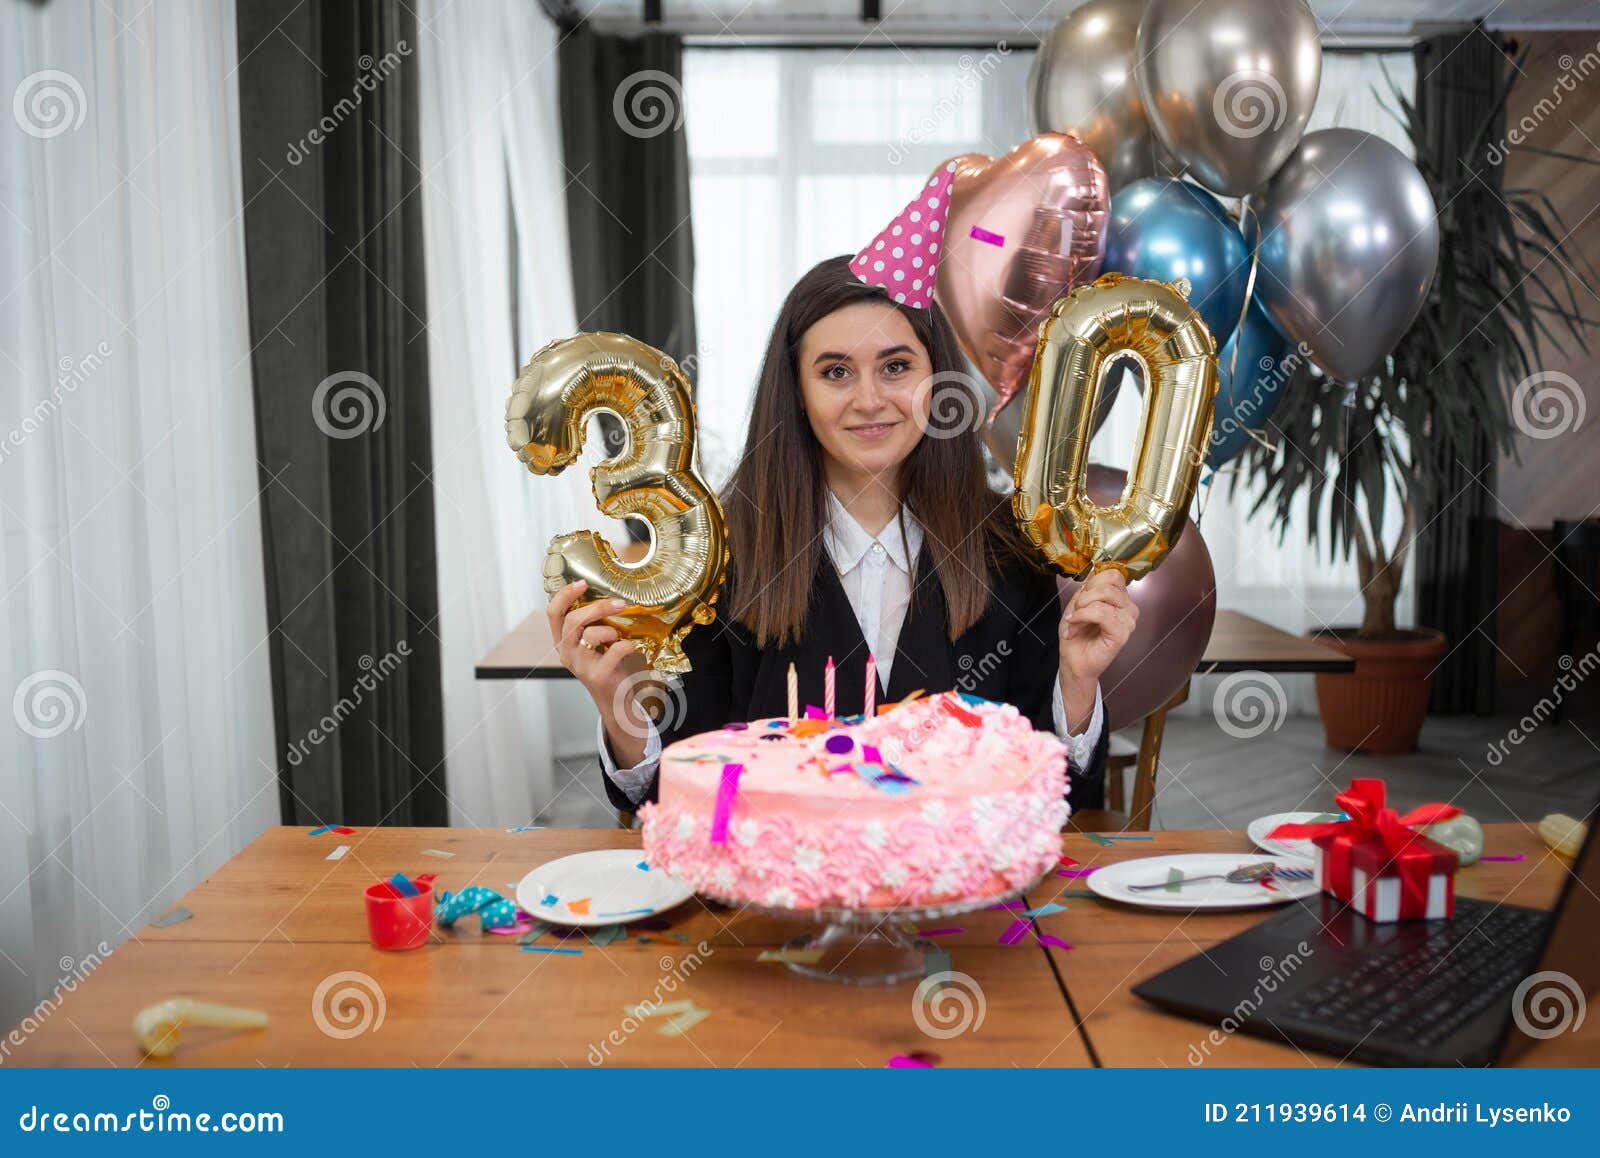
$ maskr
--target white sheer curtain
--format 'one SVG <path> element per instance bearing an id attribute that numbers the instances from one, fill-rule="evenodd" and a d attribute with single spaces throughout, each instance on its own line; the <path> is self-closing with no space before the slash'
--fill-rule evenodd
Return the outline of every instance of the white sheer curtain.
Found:
<path id="1" fill-rule="evenodd" d="M 504 407 L 520 361 L 541 344 L 575 332 L 560 146 L 555 28 L 535 4 L 512 0 L 473 4 L 423 0 L 418 7 L 427 286 L 446 738 L 453 822 L 474 825 L 512 824 L 534 818 L 553 793 L 552 759 L 566 704 L 588 704 L 572 687 L 553 689 L 549 682 L 475 681 L 473 666 L 511 627 L 545 602 L 540 567 L 550 537 L 600 521 L 590 495 L 586 460 L 554 479 L 532 478 L 504 443 Z M 593 716 L 587 716 L 583 744 L 592 750 Z M 511 318 L 513 296 L 521 303 L 521 317 Z"/>
<path id="2" fill-rule="evenodd" d="M 686 126 L 689 134 L 695 238 L 700 409 L 707 469 L 718 477 L 731 467 L 742 445 L 750 395 L 767 334 L 788 287 L 818 259 L 854 250 L 876 233 L 941 159 L 969 150 L 999 155 L 1026 137 L 1025 82 L 1031 51 L 862 48 L 853 50 L 691 49 L 685 53 Z M 1325 553 L 1307 547 L 1303 512 L 1280 541 L 1265 514 L 1250 518 L 1247 493 L 1229 501 L 1221 479 L 1204 513 L 1203 531 L 1217 570 L 1220 607 L 1241 609 L 1291 631 L 1360 620 L 1354 563 L 1330 563 Z M 1339 124 L 1372 131 L 1411 151 L 1396 120 L 1381 106 L 1378 94 L 1393 108 L 1383 70 L 1404 93 L 1412 90 L 1411 56 L 1328 54 L 1312 129 Z M 1126 389 L 1094 445 L 1097 460 L 1126 467 L 1136 437 L 1140 396 Z M 1286 681 L 1299 708 L 1313 706 L 1309 676 Z M 1188 711 L 1210 710 L 1204 687 L 1197 685 Z M 1414 604 L 1409 577 L 1401 599 L 1402 618 Z"/>
<path id="3" fill-rule="evenodd" d="M 8 3 L 0 15 L 0 86 L 11 112 L 0 134 L 0 568 L 4 582 L 0 693 L 12 711 L 0 731 L 0 1025 L 11 1025 L 102 945 L 117 946 L 278 818 L 244 276 L 233 6 L 192 0 L 118 11 L 92 0 L 58 0 L 48 5 Z"/>

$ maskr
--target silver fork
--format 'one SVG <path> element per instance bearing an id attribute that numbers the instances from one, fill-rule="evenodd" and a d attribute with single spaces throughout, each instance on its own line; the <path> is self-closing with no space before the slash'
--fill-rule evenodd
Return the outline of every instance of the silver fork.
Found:
<path id="1" fill-rule="evenodd" d="M 1184 877 L 1177 881 L 1164 881 L 1156 883 L 1125 886 L 1131 891 L 1142 891 L 1167 888 L 1173 885 L 1181 887 L 1190 883 L 1215 879 L 1224 879 L 1232 883 L 1252 883 L 1273 877 L 1278 870 L 1278 866 L 1271 862 L 1261 862 L 1238 867 L 1225 874 L 1212 874 L 1196 877 Z"/>

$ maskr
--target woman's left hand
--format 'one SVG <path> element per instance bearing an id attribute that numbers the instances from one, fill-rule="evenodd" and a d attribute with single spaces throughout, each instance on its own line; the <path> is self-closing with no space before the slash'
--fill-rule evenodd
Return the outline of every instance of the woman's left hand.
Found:
<path id="1" fill-rule="evenodd" d="M 1128 594 L 1125 577 L 1117 570 L 1107 569 L 1095 573 L 1079 586 L 1063 613 L 1059 633 L 1059 662 L 1064 704 L 1075 733 L 1087 725 L 1092 710 L 1099 678 L 1125 646 L 1137 623 L 1139 609 Z"/>

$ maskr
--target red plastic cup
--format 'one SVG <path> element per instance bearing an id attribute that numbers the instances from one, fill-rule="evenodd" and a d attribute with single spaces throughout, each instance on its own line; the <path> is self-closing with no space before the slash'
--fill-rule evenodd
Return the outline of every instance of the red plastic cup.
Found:
<path id="1" fill-rule="evenodd" d="M 365 901 L 370 938 L 376 948 L 384 950 L 407 950 L 426 945 L 433 922 L 434 896 L 432 885 L 435 874 L 426 874 L 413 879 L 419 894 L 415 896 L 404 896 L 388 881 L 376 883 L 365 890 Z"/>

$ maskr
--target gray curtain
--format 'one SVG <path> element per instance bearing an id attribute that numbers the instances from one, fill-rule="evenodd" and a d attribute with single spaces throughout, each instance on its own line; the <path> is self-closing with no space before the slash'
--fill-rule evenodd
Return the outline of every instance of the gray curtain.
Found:
<path id="1" fill-rule="evenodd" d="M 567 23 L 560 46 L 561 116 L 574 292 L 580 331 L 622 331 L 675 357 L 692 377 L 696 342 L 693 295 L 694 247 L 690 216 L 688 152 L 683 117 L 681 36 L 653 33 L 632 40 L 597 34 L 585 25 Z"/>
<path id="2" fill-rule="evenodd" d="M 1453 649 L 1435 673 L 1430 711 L 1437 714 L 1493 712 L 1494 687 L 1498 541 L 1495 501 L 1497 453 L 1487 437 L 1478 438 L 1469 455 L 1428 453 L 1438 445 L 1421 438 L 1417 449 L 1433 482 L 1431 503 L 1419 513 L 1423 530 L 1417 545 L 1418 582 L 1417 623 L 1444 631 Z M 1504 97 L 1514 75 L 1501 38 L 1479 26 L 1467 32 L 1429 38 L 1417 44 L 1416 112 L 1424 135 L 1419 142 L 1418 165 L 1436 185 L 1453 195 L 1441 212 L 1443 246 L 1462 231 L 1492 228 L 1490 219 L 1502 212 L 1503 164 L 1492 163 L 1483 143 L 1504 138 Z"/>
<path id="3" fill-rule="evenodd" d="M 241 158 L 261 502 L 282 803 L 285 823 L 446 824 L 437 608 L 418 138 L 415 16 L 402 0 L 237 0 Z"/>

